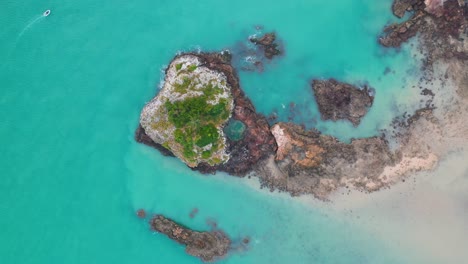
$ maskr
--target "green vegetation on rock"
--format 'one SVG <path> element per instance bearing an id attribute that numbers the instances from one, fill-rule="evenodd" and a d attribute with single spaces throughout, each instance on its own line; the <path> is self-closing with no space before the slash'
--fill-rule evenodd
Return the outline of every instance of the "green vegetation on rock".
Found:
<path id="1" fill-rule="evenodd" d="M 228 83 L 222 73 L 208 68 L 202 65 L 197 57 L 193 55 L 185 55 L 175 59 L 169 66 L 163 88 L 155 99 L 146 105 L 141 115 L 140 122 L 147 133 L 153 141 L 160 144 L 172 152 L 189 166 L 194 167 L 201 163 L 215 165 L 226 161 L 230 158 L 226 148 L 225 134 L 223 128 L 230 116 L 233 106 L 233 100 Z"/>
<path id="2" fill-rule="evenodd" d="M 194 151 L 195 145 L 202 148 L 212 145 L 208 149 L 203 151 L 202 158 L 206 159 L 210 157 L 212 153 L 218 149 L 220 137 L 217 127 L 223 124 L 229 116 L 229 107 L 226 99 L 220 99 L 218 104 L 213 105 L 207 102 L 212 95 L 214 88 L 208 92 L 209 96 L 205 94 L 202 96 L 188 98 L 184 100 L 172 102 L 166 101 L 165 106 L 168 114 L 169 120 L 176 128 L 174 135 L 176 142 L 182 145 L 184 157 L 191 161 L 197 156 Z"/>

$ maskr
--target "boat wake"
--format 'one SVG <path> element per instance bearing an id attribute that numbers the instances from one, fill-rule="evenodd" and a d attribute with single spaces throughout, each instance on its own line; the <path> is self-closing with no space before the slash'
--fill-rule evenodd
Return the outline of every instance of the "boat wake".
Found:
<path id="1" fill-rule="evenodd" d="M 13 51 L 15 50 L 18 43 L 22 37 L 31 27 L 37 23 L 39 23 L 41 20 L 50 15 L 51 11 L 52 10 L 47 10 L 42 13 L 42 14 L 37 16 L 30 20 L 27 24 L 20 32 L 16 38 L 15 42 L 14 42 L 13 46 L 6 57 L 8 59 Z M 2 67 L 6 65 L 6 61 L 5 63 Z"/>
<path id="2" fill-rule="evenodd" d="M 38 16 L 34 18 L 22 29 L 17 38 L 16 41 L 18 41 L 24 34 L 30 28 L 35 24 L 37 23 L 45 17 L 44 13 L 43 15 Z"/>

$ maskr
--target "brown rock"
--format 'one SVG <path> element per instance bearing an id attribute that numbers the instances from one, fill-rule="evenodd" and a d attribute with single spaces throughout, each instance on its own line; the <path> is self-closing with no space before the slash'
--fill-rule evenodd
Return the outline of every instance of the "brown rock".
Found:
<path id="1" fill-rule="evenodd" d="M 345 119 L 350 121 L 355 126 L 359 125 L 361 119 L 372 105 L 375 96 L 370 95 L 370 88 L 365 85 L 362 89 L 346 83 L 339 82 L 333 79 L 329 79 L 327 80 L 313 80 L 312 86 L 322 119 L 325 120 L 331 120 L 335 121 L 341 119 Z"/>
<path id="2" fill-rule="evenodd" d="M 146 217 L 146 213 L 144 209 L 141 209 L 137 210 L 137 216 L 140 218 L 144 218 Z"/>
<path id="3" fill-rule="evenodd" d="M 177 223 L 172 220 L 161 215 L 155 215 L 150 221 L 150 225 L 153 230 L 164 234 L 175 241 L 186 246 L 186 252 L 191 255 L 199 258 L 206 262 L 211 262 L 226 255 L 229 249 L 231 242 L 225 233 L 219 230 L 207 232 L 200 232 L 191 230 Z"/>
<path id="4" fill-rule="evenodd" d="M 281 52 L 278 46 L 279 45 L 275 43 L 276 37 L 275 33 L 266 33 L 266 34 L 259 38 L 259 39 L 255 38 L 251 38 L 250 40 L 253 44 L 254 43 L 264 49 L 264 53 L 266 58 L 268 59 L 272 59 L 273 57 L 281 54 Z"/>

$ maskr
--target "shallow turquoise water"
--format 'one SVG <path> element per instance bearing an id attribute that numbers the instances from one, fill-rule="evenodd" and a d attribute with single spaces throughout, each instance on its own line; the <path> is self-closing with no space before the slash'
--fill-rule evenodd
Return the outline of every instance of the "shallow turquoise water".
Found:
<path id="1" fill-rule="evenodd" d="M 223 175 L 205 176 L 192 172 L 177 160 L 163 157 L 154 150 L 134 142 L 133 135 L 141 107 L 156 93 L 162 69 L 178 51 L 199 49 L 206 50 L 234 49 L 236 44 L 255 32 L 254 25 L 264 25 L 265 31 L 275 30 L 284 42 L 287 54 L 267 65 L 264 74 L 240 72 L 241 84 L 258 109 L 268 115 L 275 110 L 283 121 L 289 117 L 288 105 L 294 101 L 302 112 L 294 119 L 344 139 L 375 134 L 399 111 L 397 99 L 406 97 L 407 91 L 401 87 L 410 80 L 414 63 L 406 48 L 399 52 L 382 50 L 376 43 L 377 33 L 392 18 L 389 11 L 391 1 L 358 0 L 328 1 L 309 0 L 295 1 L 222 1 L 211 0 L 197 1 L 166 0 L 152 1 L 7 1 L 0 2 L 0 84 L 0 143 L 2 147 L 0 193 L 0 263 L 200 263 L 196 258 L 185 255 L 182 247 L 162 236 L 149 232 L 147 224 L 135 216 L 135 209 L 144 208 L 151 212 L 163 213 L 193 228 L 210 229 L 205 220 L 214 219 L 234 240 L 250 235 L 252 242 L 248 250 L 231 254 L 224 263 L 405 263 L 405 259 L 388 244 L 347 221 L 301 204 L 285 195 L 274 195 L 249 187 L 247 181 Z M 345 122 L 332 123 L 320 121 L 309 85 L 310 78 L 331 77 L 352 82 L 366 81 L 377 90 L 375 105 L 358 129 Z M 188 216 L 195 206 L 200 212 L 193 220 Z M 383 75 L 386 66 L 394 70 L 396 74 Z M 49 17 L 40 17 L 45 9 L 53 10 Z"/>

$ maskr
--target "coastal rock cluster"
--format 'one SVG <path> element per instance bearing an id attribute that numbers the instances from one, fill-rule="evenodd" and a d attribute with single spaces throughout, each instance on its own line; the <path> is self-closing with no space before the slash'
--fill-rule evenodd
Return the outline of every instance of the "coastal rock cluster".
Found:
<path id="1" fill-rule="evenodd" d="M 258 177 L 264 187 L 288 192 L 292 195 L 311 194 L 320 199 L 326 200 L 336 190 L 353 188 L 367 192 L 379 190 L 401 181 L 414 172 L 433 169 L 442 157 L 455 150 L 465 147 L 468 140 L 468 79 L 467 4 L 462 1 L 450 0 L 395 0 L 392 8 L 395 15 L 402 18 L 408 10 L 413 14 L 407 21 L 387 27 L 379 40 L 382 45 L 388 47 L 397 47 L 419 33 L 420 39 L 419 48 L 425 59 L 423 75 L 418 84 L 422 95 L 431 96 L 431 103 L 413 113 L 394 120 L 392 133 L 384 129 L 382 135 L 343 142 L 313 129 L 307 130 L 301 125 L 281 122 L 270 125 L 265 117 L 257 112 L 240 87 L 238 77 L 233 67 L 230 53 L 187 53 L 176 56 L 167 68 L 164 86 L 157 96 L 142 110 L 139 126 L 135 134 L 136 140 L 157 149 L 164 155 L 177 157 L 193 169 L 205 173 L 224 171 L 232 175 L 243 176 L 250 174 Z M 323 119 L 330 120 L 347 119 L 356 127 L 366 114 L 374 99 L 372 88 L 366 86 L 358 87 L 331 79 L 327 80 L 313 80 L 311 84 Z M 156 215 L 149 221 L 151 228 L 186 246 L 187 253 L 200 258 L 204 261 L 213 261 L 226 255 L 231 248 L 231 241 L 225 233 L 219 230 L 197 232 L 161 215 Z M 265 51 L 265 57 L 270 58 L 279 54 L 274 35 L 266 34 L 262 38 L 250 40 Z M 207 124 L 215 128 L 208 131 L 208 139 L 202 140 Z M 136 214 L 141 218 L 146 218 L 146 213 L 140 209 Z M 195 104 L 183 105 L 186 100 Z"/>
<path id="2" fill-rule="evenodd" d="M 264 186 L 289 192 L 294 195 L 312 194 L 321 199 L 327 199 L 328 195 L 339 188 L 353 187 L 365 191 L 374 191 L 388 186 L 403 179 L 411 172 L 433 168 L 447 150 L 440 141 L 451 145 L 467 140 L 468 130 L 466 122 L 460 122 L 467 111 L 465 106 L 459 102 L 438 99 L 437 94 L 429 89 L 423 90 L 422 94 L 429 94 L 434 102 L 445 106 L 439 111 L 432 105 L 421 109 L 403 122 L 395 124 L 396 133 L 394 138 L 384 135 L 352 140 L 348 143 L 314 130 L 305 130 L 302 126 L 291 123 L 277 123 L 270 126 L 264 116 L 258 113 L 240 88 L 237 75 L 231 64 L 231 55 L 226 52 L 218 53 L 184 54 L 177 56 L 171 63 L 166 72 L 166 82 L 171 79 L 180 59 L 189 58 L 191 62 L 182 64 L 181 69 L 190 69 L 192 64 L 215 77 L 214 82 L 223 87 L 222 98 L 231 100 L 227 108 L 229 112 L 216 127 L 222 148 L 205 156 L 195 156 L 195 160 L 181 159 L 190 167 L 203 173 L 226 172 L 233 175 L 244 176 L 251 172 L 259 178 Z M 463 98 L 468 98 L 467 54 L 468 46 L 465 40 L 467 24 L 466 4 L 453 0 L 440 1 L 406 0 L 396 0 L 393 6 L 394 15 L 401 17 L 408 11 L 414 12 L 408 21 L 387 27 L 384 35 L 379 41 L 383 46 L 397 47 L 420 32 L 421 38 L 420 49 L 425 52 L 426 65 L 432 65 L 436 62 L 448 63 L 445 77 L 436 77 L 430 74 L 420 81 L 422 85 L 445 79 L 444 83 L 449 82 L 455 85 L 457 93 Z M 372 89 L 366 86 L 360 88 L 331 79 L 327 80 L 314 80 L 312 84 L 322 118 L 332 120 L 347 119 L 356 127 L 373 103 Z M 151 102 L 143 111 L 136 137 L 138 141 L 157 148 L 167 155 L 181 157 L 179 145 L 167 144 L 161 138 L 171 138 L 171 134 L 154 122 L 154 112 L 144 110 L 153 108 Z M 272 52 L 268 56 L 276 54 L 274 42 L 275 37 L 268 34 L 253 42 Z M 228 124 L 237 124 L 242 130 L 239 138 L 231 138 L 223 132 Z M 187 97 L 179 93 L 171 103 Z M 167 100 L 171 95 L 162 92 Z M 214 162 L 212 157 L 223 157 Z M 450 133 L 442 132 L 453 127 Z M 395 141 L 393 147 L 389 141 Z M 168 93 L 175 91 L 167 89 Z"/>
<path id="3" fill-rule="evenodd" d="M 316 130 L 306 130 L 301 126 L 291 123 L 276 123 L 271 130 L 278 144 L 278 151 L 267 159 L 259 163 L 255 168 L 256 173 L 265 187 L 286 191 L 294 196 L 304 194 L 311 194 L 320 199 L 327 200 L 329 195 L 337 189 L 354 187 L 359 190 L 367 192 L 375 191 L 393 184 L 412 172 L 431 168 L 437 163 L 437 158 L 431 150 L 429 142 L 424 140 L 431 137 L 418 138 L 421 133 L 421 127 L 430 128 L 440 132 L 440 125 L 434 117 L 432 109 L 420 109 L 407 122 L 401 125 L 401 133 L 399 137 L 401 147 L 392 151 L 385 135 L 351 140 L 349 143 L 343 142 L 331 136 L 323 134 Z M 431 135 L 434 140 L 435 135 Z"/>
<path id="4" fill-rule="evenodd" d="M 228 49 L 232 52 L 232 58 L 231 63 L 238 71 L 261 72 L 265 71 L 265 66 L 271 63 L 275 57 L 283 55 L 284 49 L 280 40 L 275 32 L 261 33 L 262 27 L 256 26 L 256 33 L 251 35 L 246 41 L 240 41 Z"/>
<path id="5" fill-rule="evenodd" d="M 151 229 L 167 236 L 171 239 L 186 246 L 186 252 L 191 255 L 197 257 L 206 262 L 211 262 L 226 255 L 231 245 L 231 241 L 224 232 L 218 230 L 207 232 L 199 232 L 191 230 L 177 223 L 172 220 L 161 215 L 155 215 L 150 221 Z"/>
<path id="6" fill-rule="evenodd" d="M 354 126 L 358 126 L 362 118 L 367 114 L 368 110 L 372 105 L 374 98 L 373 93 L 373 89 L 365 85 L 361 88 L 345 83 L 339 82 L 334 79 L 330 79 L 326 80 L 312 80 L 312 86 L 322 119 L 325 120 L 331 120 L 335 121 L 341 119 L 348 119 Z"/>
<path id="7" fill-rule="evenodd" d="M 399 47 L 413 37 L 419 34 L 419 40 L 424 48 L 426 60 L 426 64 L 430 64 L 434 61 L 440 58 L 445 59 L 455 58 L 463 60 L 468 60 L 468 54 L 462 50 L 465 42 L 463 36 L 467 34 L 468 20 L 468 6 L 466 1 L 456 0 L 395 0 L 393 6 L 393 13 L 397 16 L 402 18 L 407 11 L 413 12 L 411 16 L 407 21 L 387 26 L 384 30 L 384 35 L 378 40 L 382 45 L 388 47 Z"/>

